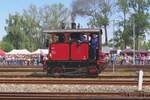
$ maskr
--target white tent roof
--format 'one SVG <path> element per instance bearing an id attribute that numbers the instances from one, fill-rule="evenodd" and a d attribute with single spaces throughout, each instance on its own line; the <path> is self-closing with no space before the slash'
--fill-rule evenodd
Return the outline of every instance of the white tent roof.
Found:
<path id="1" fill-rule="evenodd" d="M 106 53 L 110 53 L 111 48 L 107 46 L 105 46 L 102 48 L 102 52 Z"/>
<path id="2" fill-rule="evenodd" d="M 13 50 L 5 54 L 10 55 L 16 54 L 20 55 L 18 54 L 23 55 L 23 54 L 26 55 L 30 55 L 32 53 L 25 49 L 18 50 L 14 49 Z"/>
<path id="3" fill-rule="evenodd" d="M 9 52 L 5 54 L 16 54 L 17 50 L 15 49 L 14 49 Z"/>
<path id="4" fill-rule="evenodd" d="M 42 54 L 47 55 L 48 53 L 48 49 L 38 49 L 35 51 L 31 53 L 34 54 Z"/>
<path id="5" fill-rule="evenodd" d="M 29 50 L 23 49 L 21 50 L 19 50 L 21 51 L 17 53 L 21 54 L 31 54 L 31 52 L 27 51 Z"/>
<path id="6" fill-rule="evenodd" d="M 117 50 L 117 54 L 120 54 L 122 50 Z"/>

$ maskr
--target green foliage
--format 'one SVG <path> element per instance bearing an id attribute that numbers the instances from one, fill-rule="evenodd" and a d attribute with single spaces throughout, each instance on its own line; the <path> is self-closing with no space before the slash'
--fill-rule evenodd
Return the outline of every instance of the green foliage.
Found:
<path id="1" fill-rule="evenodd" d="M 18 14 L 17 12 L 15 15 L 9 15 L 9 19 L 7 21 L 7 25 L 9 25 L 5 27 L 6 30 L 8 34 L 3 38 L 3 41 L 5 41 L 11 44 L 12 44 L 15 49 L 21 49 L 26 48 L 32 51 L 34 49 L 32 48 L 35 44 L 35 40 L 34 42 L 31 36 L 29 35 L 31 34 L 26 34 L 30 32 L 25 30 L 25 28 L 28 26 L 24 23 L 29 22 L 27 23 L 32 23 L 31 19 L 30 21 L 27 21 L 26 18 L 25 20 L 23 16 Z"/>
<path id="2" fill-rule="evenodd" d="M 129 8 L 133 10 L 134 11 L 131 15 L 131 19 L 134 20 L 131 22 L 134 22 L 135 26 L 136 43 L 136 49 L 140 48 L 139 47 L 140 41 L 141 43 L 140 38 L 141 36 L 145 35 L 147 29 L 149 29 L 148 26 L 150 25 L 149 18 L 150 14 L 149 16 L 148 10 L 150 6 L 150 1 L 148 0 L 130 0 L 129 3 Z"/>
<path id="3" fill-rule="evenodd" d="M 66 27 L 68 27 L 71 22 L 71 21 L 75 21 L 75 17 L 78 16 L 86 16 L 89 18 L 89 22 L 87 24 L 91 27 L 93 27 L 104 28 L 105 38 L 105 45 L 107 45 L 107 28 L 109 24 L 110 26 L 110 17 L 115 14 L 114 7 L 118 8 L 117 9 L 116 14 L 117 12 L 117 16 L 121 16 L 122 20 L 121 18 L 119 22 L 117 22 L 117 28 L 115 25 L 115 29 L 117 29 L 114 33 L 114 39 L 110 39 L 110 44 L 108 44 L 122 49 L 127 47 L 128 46 L 133 47 L 133 25 L 135 25 L 135 29 L 136 49 L 143 47 L 148 48 L 149 44 L 149 42 L 144 44 L 143 43 L 143 37 L 147 33 L 149 33 L 150 25 L 150 20 L 149 22 L 150 15 L 149 10 L 150 4 L 150 0 L 117 0 L 117 3 L 112 0 L 74 0 L 72 3 L 72 12 L 62 4 L 61 3 L 57 4 L 45 5 L 39 8 L 35 5 L 31 5 L 28 9 L 24 9 L 22 13 L 9 14 L 9 16 L 7 20 L 6 21 L 6 25 L 5 29 L 7 33 L 7 34 L 3 39 L 2 45 L 6 43 L 10 45 L 10 48 L 19 49 L 23 48 L 27 48 L 28 50 L 32 51 L 38 48 L 45 48 L 45 47 L 47 36 L 46 34 L 42 32 L 45 29 L 60 29 L 61 27 L 61 22 L 66 23 Z M 112 20 L 116 20 L 118 19 L 114 19 Z"/>
<path id="4" fill-rule="evenodd" d="M 64 24 L 68 25 L 70 13 L 69 9 L 65 7 L 64 6 L 64 5 L 60 3 L 58 4 L 46 5 L 45 7 L 41 8 L 40 9 L 40 16 L 42 21 L 41 24 L 42 22 L 42 26 L 43 28 L 52 29 L 60 29 L 61 27 L 61 22 L 66 23 Z"/>
<path id="5" fill-rule="evenodd" d="M 25 34 L 21 31 L 22 25 L 22 16 L 20 16 L 17 12 L 16 14 L 12 16 L 13 15 L 9 15 L 9 20 L 6 21 L 6 23 L 7 23 L 9 27 L 5 27 L 6 30 L 8 34 L 9 33 L 5 38 L 6 42 L 7 40 L 8 38 L 9 43 L 13 43 L 11 44 L 15 47 L 13 48 L 19 49 L 20 45 L 21 47 L 21 43 L 23 40 L 23 34 Z"/>
<path id="6" fill-rule="evenodd" d="M 118 5 L 120 12 L 121 10 L 126 17 L 127 12 L 128 14 L 129 8 L 129 4 L 128 6 L 129 0 L 117 0 L 117 3 L 116 4 Z"/>
<path id="7" fill-rule="evenodd" d="M 45 5 L 44 7 L 38 8 L 34 5 L 29 6 L 29 8 L 28 9 L 24 9 L 22 13 L 9 14 L 9 18 L 6 21 L 6 25 L 5 29 L 7 33 L 7 35 L 2 40 L 12 45 L 14 49 L 21 49 L 25 48 L 31 51 L 35 50 L 38 48 L 44 48 L 46 44 L 45 44 L 47 36 L 47 35 L 42 32 L 44 28 L 45 29 L 57 29 L 61 27 L 61 22 L 67 23 L 68 22 L 69 22 L 68 16 L 69 18 L 69 10 L 66 8 L 65 8 L 63 4 L 54 4 L 50 5 Z"/>
<path id="8" fill-rule="evenodd" d="M 146 50 L 150 50 L 150 40 L 148 41 L 143 43 L 143 46 L 142 44 L 141 48 Z"/>
<path id="9" fill-rule="evenodd" d="M 0 48 L 7 52 L 11 51 L 13 48 L 13 47 L 10 43 L 6 42 L 0 42 Z"/>
<path id="10" fill-rule="evenodd" d="M 101 28 L 103 26 L 104 26 L 105 34 L 105 40 L 106 46 L 108 41 L 107 36 L 107 25 L 109 24 L 109 20 L 112 9 L 111 11 L 112 6 L 111 1 L 112 0 L 75 0 L 72 4 L 72 8 L 73 12 L 72 10 L 73 15 L 86 16 L 88 16 L 90 21 L 89 20 L 88 25 L 92 27 L 96 27 Z"/>
<path id="11" fill-rule="evenodd" d="M 136 41 L 135 43 L 136 49 L 139 49 L 142 41 L 141 37 L 145 36 L 146 33 L 148 33 L 147 29 L 148 30 L 150 25 L 149 18 L 150 16 L 148 12 L 150 4 L 150 1 L 148 0 L 117 0 L 117 4 L 119 8 L 119 9 L 123 14 L 123 20 L 119 21 L 120 25 L 119 27 L 123 28 L 122 29 L 119 34 L 120 34 L 121 38 L 120 36 L 120 41 L 123 40 L 122 43 L 124 44 L 124 48 L 126 48 L 126 46 L 134 47 L 133 46 L 133 24 L 135 27 L 135 41 Z M 120 28 L 117 29 L 120 30 Z M 115 38 L 117 38 L 116 36 Z"/>

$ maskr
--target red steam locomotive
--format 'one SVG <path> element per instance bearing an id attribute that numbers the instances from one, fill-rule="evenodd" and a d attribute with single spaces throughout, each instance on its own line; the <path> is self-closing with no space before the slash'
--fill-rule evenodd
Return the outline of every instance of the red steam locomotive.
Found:
<path id="1" fill-rule="evenodd" d="M 61 29 L 59 30 L 44 30 L 46 31 L 43 31 L 49 35 L 49 41 L 50 41 L 48 45 L 49 51 L 46 70 L 48 75 L 53 76 L 97 76 L 101 71 L 103 65 L 105 64 L 104 55 L 101 51 L 101 38 L 102 30 L 96 29 Z"/>

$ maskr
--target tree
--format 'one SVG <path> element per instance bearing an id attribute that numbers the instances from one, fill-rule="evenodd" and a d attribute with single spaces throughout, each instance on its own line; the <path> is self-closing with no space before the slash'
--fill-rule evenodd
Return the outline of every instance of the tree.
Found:
<path id="1" fill-rule="evenodd" d="M 68 9 L 63 6 L 65 5 L 61 4 L 54 4 L 50 5 L 45 5 L 44 7 L 40 8 L 38 8 L 34 5 L 30 5 L 28 9 L 24 9 L 23 12 L 24 13 L 17 13 L 13 15 L 11 13 L 6 21 L 6 25 L 5 29 L 8 34 L 3 38 L 3 41 L 7 42 L 11 44 L 12 44 L 15 49 L 27 48 L 28 50 L 32 51 L 38 48 L 43 48 L 45 47 L 47 35 L 41 31 L 45 30 L 43 29 L 56 29 L 61 28 L 61 22 L 67 23 L 67 26 L 69 22 L 69 18 L 68 18 L 70 13 Z"/>
<path id="2" fill-rule="evenodd" d="M 143 43 L 142 48 L 144 48 L 146 50 L 150 50 L 150 40 L 148 41 Z"/>
<path id="3" fill-rule="evenodd" d="M 136 45 L 136 49 L 139 49 L 139 37 L 145 35 L 145 31 L 146 33 L 148 28 L 149 30 L 150 26 L 149 28 L 150 24 L 149 19 L 150 14 L 149 13 L 150 1 L 148 0 L 129 0 L 129 8 L 132 9 L 131 16 L 132 21 L 135 25 Z"/>
<path id="4" fill-rule="evenodd" d="M 42 22 L 41 20 L 41 24 L 42 28 L 47 29 L 60 29 L 62 27 L 61 24 L 62 22 L 66 24 L 67 25 L 69 25 L 70 21 L 70 17 L 71 17 L 69 9 L 64 6 L 63 4 L 59 3 L 60 4 L 45 5 L 44 7 L 40 8 L 40 15 Z"/>
<path id="5" fill-rule="evenodd" d="M 4 36 L 4 41 L 6 41 L 12 44 L 13 46 L 13 47 L 17 49 L 22 48 L 21 46 L 23 45 L 21 45 L 24 38 L 23 35 L 24 34 L 22 30 L 22 16 L 17 13 L 14 15 L 9 15 L 9 17 L 6 21 L 7 25 L 5 28 L 8 34 L 7 34 L 5 38 Z"/>
<path id="6" fill-rule="evenodd" d="M 129 31 L 128 28 L 130 27 L 127 27 L 127 24 L 130 24 L 126 22 L 127 18 L 126 20 L 127 13 L 129 12 L 129 6 L 128 5 L 129 1 L 127 0 L 117 0 L 117 4 L 119 8 L 119 9 L 123 14 L 123 22 L 120 22 L 124 24 L 122 24 L 123 28 L 123 31 L 121 32 L 123 41 L 124 41 L 124 47 L 125 49 L 127 45 L 129 38 L 128 40 L 129 35 Z"/>
<path id="7" fill-rule="evenodd" d="M 13 47 L 10 43 L 6 42 L 0 42 L 0 48 L 7 52 L 11 51 L 13 48 Z"/>
<path id="8" fill-rule="evenodd" d="M 24 16 L 23 16 L 18 13 L 14 14 L 16 15 L 9 15 L 9 17 L 6 21 L 7 25 L 5 28 L 8 34 L 3 38 L 3 41 L 10 43 L 15 49 L 19 49 L 26 48 L 32 51 L 32 50 L 36 48 L 34 47 L 36 42 L 31 39 L 32 38 L 28 33 L 30 32 L 24 29 L 28 29 L 26 23 L 30 23 L 33 21 L 28 21 L 24 19 Z M 31 27 L 32 29 L 32 26 Z"/>
<path id="9" fill-rule="evenodd" d="M 63 27 L 61 26 L 63 22 L 64 24 L 65 22 L 65 27 L 68 28 L 70 23 L 70 19 L 71 21 L 70 17 L 71 17 L 69 9 L 64 6 L 63 4 L 59 3 L 60 4 L 45 5 L 44 7 L 40 8 L 40 16 L 41 20 L 40 25 L 42 29 L 42 30 L 49 29 L 60 29 Z M 40 36 L 40 37 L 39 41 L 40 40 L 42 44 L 47 44 L 44 42 L 46 42 L 45 40 L 47 36 L 48 35 L 46 35 L 42 33 Z"/>
<path id="10" fill-rule="evenodd" d="M 28 9 L 24 9 L 23 12 L 23 21 L 24 19 L 23 23 L 24 25 L 23 30 L 28 37 L 28 39 L 26 39 L 30 42 L 28 44 L 32 51 L 36 49 L 41 47 L 42 45 L 41 41 L 40 40 L 42 33 L 42 29 L 40 25 L 41 20 L 40 15 L 39 9 L 34 5 L 30 5 Z"/>
<path id="11" fill-rule="evenodd" d="M 124 24 L 123 26 L 124 22 L 125 21 L 121 21 L 118 23 L 116 23 L 120 25 L 118 26 L 116 31 L 114 32 L 114 36 L 112 40 L 111 38 L 111 43 L 114 39 L 114 44 L 113 45 L 118 48 L 123 49 L 125 49 L 127 46 L 132 47 L 133 47 L 133 39 L 132 35 L 133 37 L 132 31 L 132 27 L 129 20 L 127 20 L 126 23 L 126 28 L 124 31 L 123 28 Z"/>
<path id="12" fill-rule="evenodd" d="M 149 16 L 148 9 L 149 11 L 150 1 L 148 0 L 117 0 L 117 4 L 119 8 L 119 12 L 120 10 L 122 14 L 123 12 L 123 19 L 119 22 L 121 27 L 122 27 L 122 29 L 120 33 L 121 35 L 122 33 L 122 38 L 120 39 L 123 39 L 124 47 L 125 48 L 130 45 L 130 47 L 133 47 L 133 39 L 135 38 L 136 40 L 135 44 L 136 44 L 135 48 L 137 49 L 139 48 L 140 40 L 142 41 L 143 40 L 142 37 L 145 36 L 146 31 L 148 33 L 147 29 L 149 29 L 150 24 L 149 20 Z M 133 28 L 135 25 L 135 36 L 134 38 L 133 35 Z M 142 39 L 139 39 L 140 38 Z"/>
<path id="13" fill-rule="evenodd" d="M 75 17 L 77 15 L 84 16 L 88 16 L 90 20 L 88 23 L 88 25 L 89 25 L 100 28 L 103 26 L 104 26 L 105 34 L 105 42 L 106 46 L 108 43 L 107 30 L 107 26 L 109 23 L 110 13 L 111 15 L 112 2 L 109 0 L 75 0 L 72 4 L 72 13 Z M 72 19 L 74 19 L 73 17 Z"/>

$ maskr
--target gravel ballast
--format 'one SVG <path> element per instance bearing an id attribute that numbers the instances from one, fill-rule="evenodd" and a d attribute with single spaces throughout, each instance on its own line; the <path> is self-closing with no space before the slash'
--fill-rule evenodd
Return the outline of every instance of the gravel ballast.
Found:
<path id="1" fill-rule="evenodd" d="M 92 92 L 90 93 L 97 92 L 132 92 L 137 91 L 137 86 L 120 86 L 104 85 L 62 85 L 64 84 L 60 85 L 61 84 L 57 85 L 52 85 L 36 84 L 0 84 L 0 92 L 84 92 L 82 93 L 87 92 Z M 150 92 L 150 86 L 144 86 L 143 89 L 144 92 Z"/>

